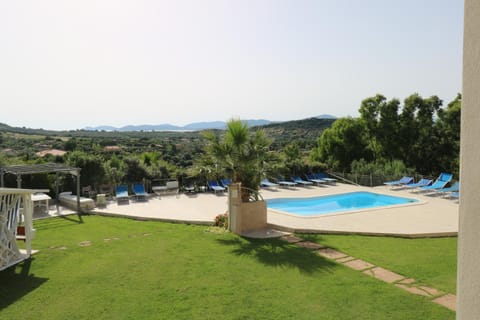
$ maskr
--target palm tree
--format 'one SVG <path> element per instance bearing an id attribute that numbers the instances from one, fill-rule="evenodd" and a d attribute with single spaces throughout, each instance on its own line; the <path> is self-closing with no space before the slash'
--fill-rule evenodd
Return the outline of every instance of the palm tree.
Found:
<path id="1" fill-rule="evenodd" d="M 242 189 L 242 201 L 248 202 L 252 193 L 256 193 L 259 188 L 264 166 L 268 161 L 269 156 L 268 151 L 271 142 L 268 140 L 263 131 L 258 130 L 252 134 L 249 130 L 247 124 L 238 119 L 232 119 L 227 124 L 227 129 L 224 136 L 220 137 L 212 131 L 208 131 L 204 135 L 209 142 L 207 149 L 207 156 L 213 158 L 215 162 L 221 169 L 232 173 L 233 182 L 239 182 L 247 189 Z"/>

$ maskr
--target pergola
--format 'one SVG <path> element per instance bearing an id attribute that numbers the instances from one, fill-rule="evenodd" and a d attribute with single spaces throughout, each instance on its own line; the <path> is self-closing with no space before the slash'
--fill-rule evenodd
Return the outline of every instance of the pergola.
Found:
<path id="1" fill-rule="evenodd" d="M 47 163 L 45 164 L 19 165 L 14 165 L 10 166 L 0 167 L 0 185 L 3 189 L 4 185 L 4 174 L 12 174 L 16 176 L 17 180 L 17 188 L 21 189 L 22 180 L 22 176 L 25 175 L 48 173 L 56 173 L 56 196 L 57 210 L 58 212 L 59 194 L 59 173 L 67 173 L 72 175 L 76 177 L 77 199 L 77 212 L 80 216 L 81 211 L 80 206 L 80 168 L 72 167 L 63 164 L 53 163 Z"/>

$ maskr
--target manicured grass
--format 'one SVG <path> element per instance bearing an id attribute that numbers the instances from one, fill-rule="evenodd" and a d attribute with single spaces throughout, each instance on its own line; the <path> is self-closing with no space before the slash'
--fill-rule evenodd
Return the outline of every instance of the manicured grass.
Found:
<path id="1" fill-rule="evenodd" d="M 411 295 L 399 289 L 323 258 L 308 250 L 277 240 L 247 240 L 229 233 L 216 233 L 209 227 L 151 222 L 141 222 L 124 219 L 87 216 L 82 224 L 61 218 L 36 221 L 37 236 L 33 243 L 35 248 L 41 250 L 31 262 L 0 272 L 0 319 L 313 319 L 454 319 L 455 314 L 423 297 Z"/>
<path id="2" fill-rule="evenodd" d="M 299 235 L 302 237 L 337 249 L 348 254 L 386 268 L 406 276 L 415 278 L 418 282 L 455 294 L 456 290 L 457 244 L 457 237 L 408 239 L 388 237 L 345 235 Z"/>

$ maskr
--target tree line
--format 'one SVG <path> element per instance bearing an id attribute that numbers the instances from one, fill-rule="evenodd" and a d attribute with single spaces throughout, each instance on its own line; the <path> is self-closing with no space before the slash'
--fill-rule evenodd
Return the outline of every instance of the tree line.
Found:
<path id="1" fill-rule="evenodd" d="M 359 110 L 360 117 L 355 118 L 348 117 L 339 119 L 328 129 L 324 131 L 317 141 L 317 147 L 313 149 L 310 155 L 311 159 L 325 163 L 331 170 L 343 172 L 360 171 L 392 171 L 398 173 L 415 172 L 427 175 L 436 175 L 444 170 L 458 175 L 459 163 L 461 96 L 460 94 L 443 109 L 443 101 L 436 96 L 425 98 L 415 93 L 404 99 L 403 104 L 397 99 L 388 99 L 380 94 L 364 99 L 361 103 Z"/>

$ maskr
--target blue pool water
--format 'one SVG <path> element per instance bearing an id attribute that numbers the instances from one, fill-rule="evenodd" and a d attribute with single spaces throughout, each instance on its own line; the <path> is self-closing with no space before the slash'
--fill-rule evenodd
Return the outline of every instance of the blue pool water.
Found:
<path id="1" fill-rule="evenodd" d="M 307 216 L 318 215 L 330 213 L 388 206 L 411 203 L 417 202 L 419 200 L 366 192 L 353 192 L 342 194 L 316 197 L 312 198 L 284 198 L 267 200 L 267 204 L 268 208 L 274 209 L 298 215 Z"/>

